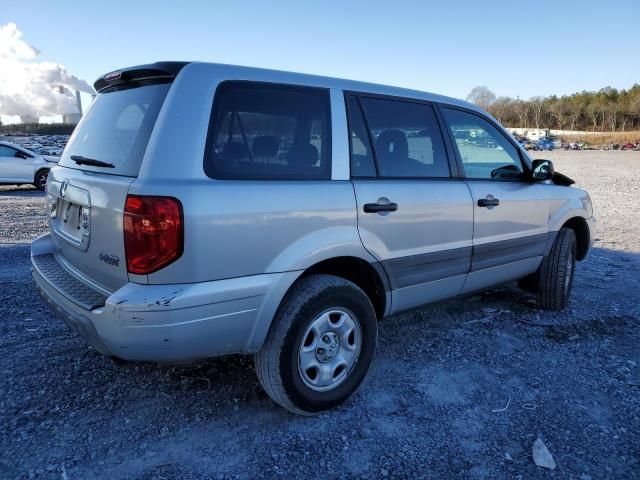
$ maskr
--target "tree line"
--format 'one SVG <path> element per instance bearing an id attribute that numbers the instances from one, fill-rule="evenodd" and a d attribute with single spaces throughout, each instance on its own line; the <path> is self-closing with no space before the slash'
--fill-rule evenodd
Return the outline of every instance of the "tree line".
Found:
<path id="1" fill-rule="evenodd" d="M 6 124 L 4 125 L 0 123 L 0 134 L 19 134 L 21 133 L 47 135 L 71 134 L 76 126 L 75 124 L 54 123 L 48 124 L 38 124 L 34 123 L 18 124 Z"/>
<path id="2" fill-rule="evenodd" d="M 485 86 L 475 87 L 466 99 L 477 104 L 489 112 L 506 127 L 537 128 L 599 132 L 622 132 L 640 129 L 640 84 L 634 84 L 631 88 L 619 90 L 611 87 L 605 87 L 596 92 L 585 91 L 559 97 L 555 95 L 547 97 L 536 96 L 526 100 L 516 99 L 509 97 L 498 97 Z"/>

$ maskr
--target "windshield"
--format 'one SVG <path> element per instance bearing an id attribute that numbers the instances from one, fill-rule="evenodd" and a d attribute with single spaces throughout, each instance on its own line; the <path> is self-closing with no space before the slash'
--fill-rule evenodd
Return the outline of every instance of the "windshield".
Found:
<path id="1" fill-rule="evenodd" d="M 60 165 L 71 168 L 128 176 L 137 176 L 146 147 L 160 109 L 170 87 L 170 83 L 163 83 L 108 91 L 99 94 L 73 133 L 61 159 Z M 99 161 L 80 164 L 73 160 L 81 157 Z M 113 168 L 105 168 L 97 165 L 100 161 L 113 165 Z"/>

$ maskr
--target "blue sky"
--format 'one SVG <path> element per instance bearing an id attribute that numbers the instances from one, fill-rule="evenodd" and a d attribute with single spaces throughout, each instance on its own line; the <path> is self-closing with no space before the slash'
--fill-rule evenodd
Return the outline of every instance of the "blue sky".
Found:
<path id="1" fill-rule="evenodd" d="M 0 11 L 0 25 L 15 21 L 25 40 L 42 51 L 39 60 L 51 60 L 65 65 L 70 72 L 92 83 L 99 75 L 119 67 L 161 60 L 199 60 L 274 68 L 362 80 L 420 89 L 462 98 L 476 85 L 486 85 L 498 95 L 526 98 L 536 95 L 565 94 L 583 90 L 595 90 L 608 85 L 625 89 L 640 81 L 640 0 L 578 1 L 463 1 L 315 1 L 185 1 L 177 2 L 141 1 L 82 2 L 58 0 L 54 1 L 14 1 Z"/>

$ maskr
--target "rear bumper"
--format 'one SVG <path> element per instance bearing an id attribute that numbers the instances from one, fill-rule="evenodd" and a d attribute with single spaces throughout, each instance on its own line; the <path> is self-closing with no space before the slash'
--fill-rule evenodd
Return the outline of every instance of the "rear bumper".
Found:
<path id="1" fill-rule="evenodd" d="M 70 282 L 61 282 L 42 267 L 39 255 L 55 255 L 49 234 L 34 241 L 31 258 L 33 278 L 38 289 L 54 311 L 64 319 L 65 323 L 103 354 L 136 361 L 182 361 L 233 353 L 252 353 L 260 349 L 280 300 L 299 273 L 291 272 L 259 275 L 216 281 L 189 284 L 149 285 L 129 283 L 103 299 L 105 304 L 89 306 L 75 295 L 74 291 L 64 287 Z M 65 270 L 76 281 L 80 280 Z"/>

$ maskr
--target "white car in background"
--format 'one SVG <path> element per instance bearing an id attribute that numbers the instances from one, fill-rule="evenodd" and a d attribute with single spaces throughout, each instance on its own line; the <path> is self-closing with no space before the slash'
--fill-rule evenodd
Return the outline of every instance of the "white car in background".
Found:
<path id="1" fill-rule="evenodd" d="M 32 184 L 39 189 L 44 189 L 50 168 L 56 165 L 59 161 L 59 157 L 38 154 L 34 152 L 14 144 L 0 140 L 0 184 L 13 184 L 17 185 L 26 184 Z"/>

